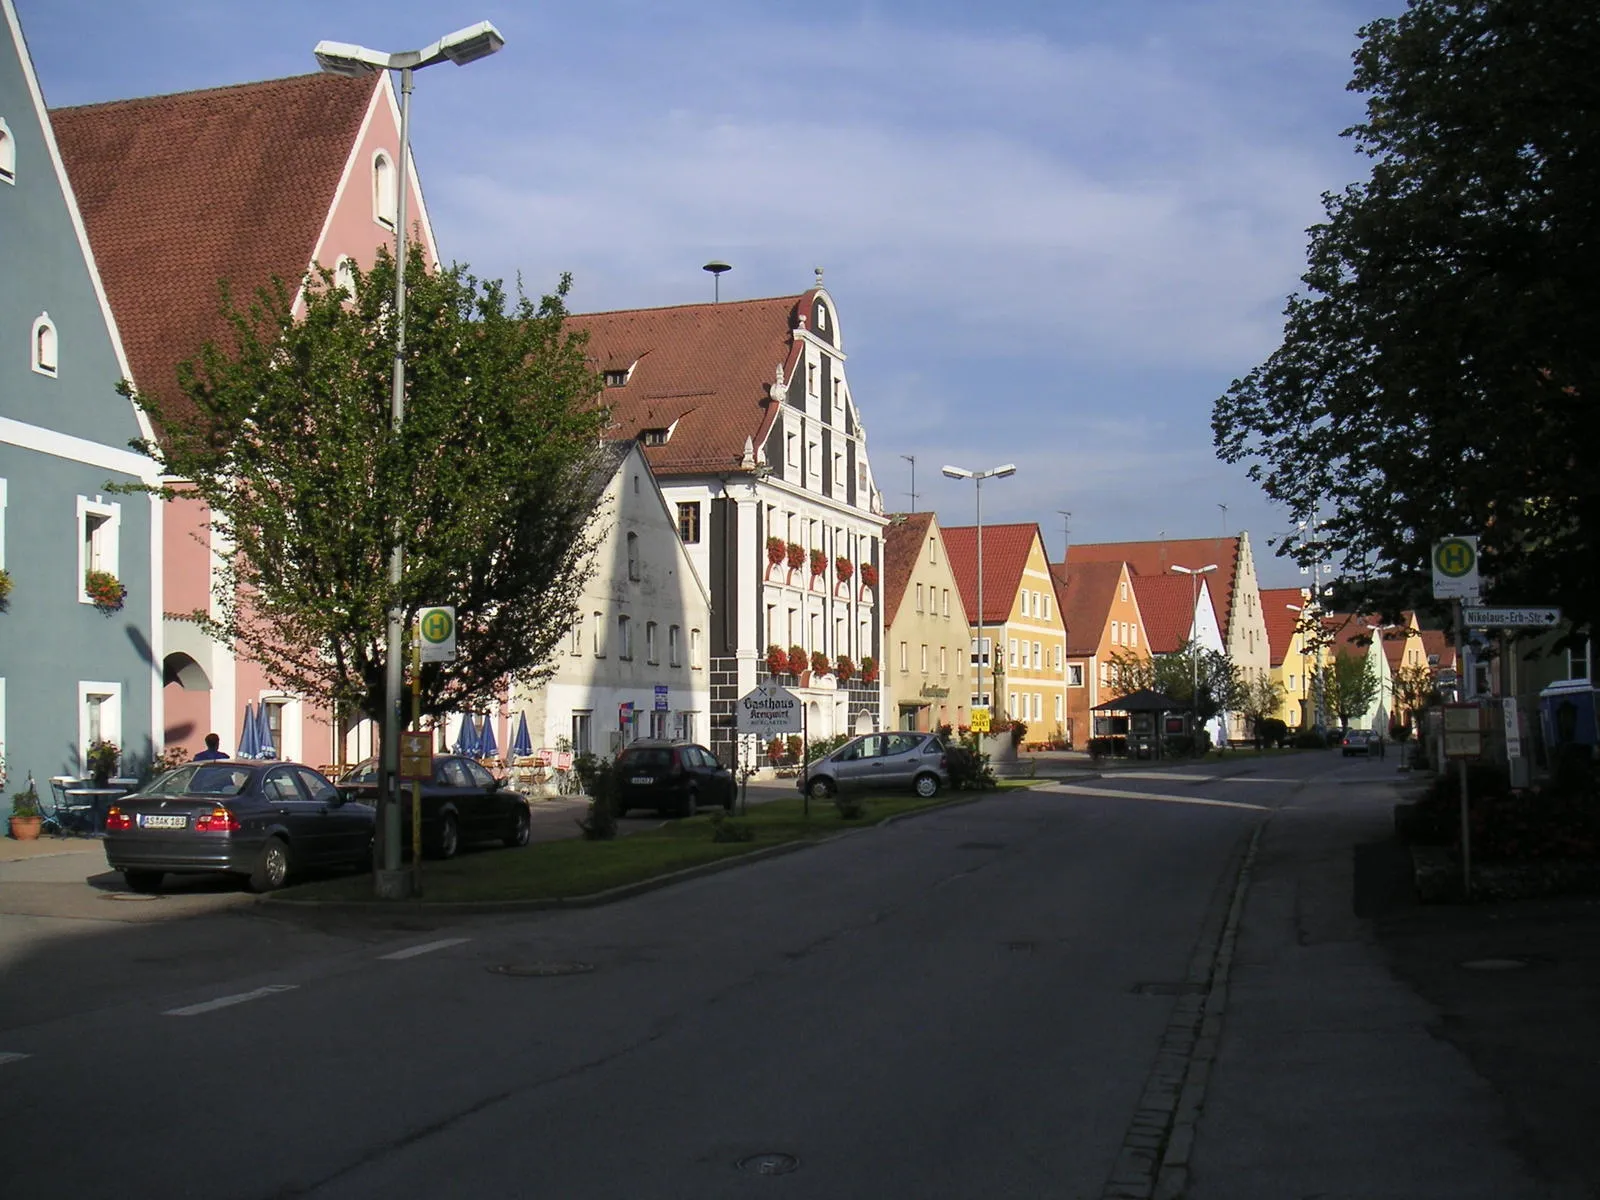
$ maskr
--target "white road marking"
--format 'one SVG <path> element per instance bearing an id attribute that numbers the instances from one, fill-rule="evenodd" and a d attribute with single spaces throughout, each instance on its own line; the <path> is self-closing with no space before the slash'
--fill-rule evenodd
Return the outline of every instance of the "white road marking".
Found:
<path id="1" fill-rule="evenodd" d="M 1116 778 L 1123 778 L 1149 780 L 1167 780 L 1200 782 L 1216 780 L 1219 776 L 1207 773 L 1189 773 L 1178 771 L 1116 771 Z"/>
<path id="2" fill-rule="evenodd" d="M 299 985 L 279 984 L 266 986 L 249 992 L 223 997 L 209 1001 L 164 1011 L 163 1015 L 176 1016 L 191 1016 L 247 1002 L 290 990 L 295 990 Z"/>
<path id="3" fill-rule="evenodd" d="M 439 940 L 414 946 L 401 950 L 378 956 L 382 960 L 400 960 L 407 959 L 452 946 L 462 944 L 472 939 L 464 937 Z"/>
<path id="4" fill-rule="evenodd" d="M 27 1054 L 18 1052 L 0 1052 L 0 1065 L 4 1065 L 26 1059 L 31 1056 Z"/>
<path id="5" fill-rule="evenodd" d="M 1035 789 L 1036 791 L 1061 792 L 1077 795 L 1112 798 L 1140 799 L 1179 804 L 1211 806 L 1262 811 L 1271 811 L 1270 807 L 1251 803 L 1196 797 L 1085 787 L 1066 784 L 1055 784 Z"/>
<path id="6" fill-rule="evenodd" d="M 1268 777 L 1246 776 L 1223 777 L 1227 783 L 1266 783 L 1282 785 L 1288 785 L 1303 782 L 1302 780 Z"/>

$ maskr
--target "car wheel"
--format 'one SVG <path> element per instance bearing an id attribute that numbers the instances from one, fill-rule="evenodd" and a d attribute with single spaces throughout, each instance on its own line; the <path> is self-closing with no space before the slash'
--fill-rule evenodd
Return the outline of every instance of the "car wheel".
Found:
<path id="1" fill-rule="evenodd" d="M 249 878 L 250 891 L 263 893 L 281 888 L 287 879 L 289 868 L 289 853 L 287 845 L 280 838 L 271 837 L 263 844 Z"/>
<path id="2" fill-rule="evenodd" d="M 456 855 L 460 847 L 460 837 L 458 823 L 454 813 L 445 813 L 440 816 L 439 828 L 435 847 L 437 859 L 450 859 Z"/>
<path id="3" fill-rule="evenodd" d="M 678 809 L 678 816 L 685 818 L 695 817 L 699 810 L 698 796 L 696 789 L 690 788 L 686 793 Z"/>
<path id="4" fill-rule="evenodd" d="M 821 775 L 810 780 L 807 787 L 807 791 L 811 798 L 818 800 L 825 800 L 830 798 L 836 790 L 833 781 Z"/>
<path id="5" fill-rule="evenodd" d="M 164 876 L 163 872 L 152 870 L 143 870 L 125 869 L 123 872 L 125 881 L 129 889 L 135 892 L 148 894 L 159 893 Z"/>
<path id="6" fill-rule="evenodd" d="M 514 815 L 511 832 L 504 840 L 505 844 L 508 848 L 518 848 L 528 845 L 531 837 L 531 819 L 526 805 L 519 805 Z"/>
<path id="7" fill-rule="evenodd" d="M 934 797 L 939 792 L 940 782 L 937 776 L 930 773 L 924 773 L 917 776 L 914 782 L 914 791 L 918 797 L 925 799 Z"/>

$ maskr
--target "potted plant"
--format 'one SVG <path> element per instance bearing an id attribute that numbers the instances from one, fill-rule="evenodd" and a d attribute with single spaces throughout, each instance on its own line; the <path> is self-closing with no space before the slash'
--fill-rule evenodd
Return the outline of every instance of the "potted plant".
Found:
<path id="1" fill-rule="evenodd" d="M 826 570 L 827 562 L 826 556 L 821 549 L 813 549 L 810 553 L 809 557 L 810 573 L 814 578 L 822 576 Z"/>
<path id="2" fill-rule="evenodd" d="M 810 660 L 810 668 L 813 678 L 819 677 L 828 674 L 831 669 L 831 664 L 826 654 L 819 650 L 812 653 Z"/>
<path id="3" fill-rule="evenodd" d="M 107 614 L 117 611 L 122 607 L 127 591 L 118 578 L 110 572 L 92 569 L 85 573 L 85 592 L 96 607 Z"/>
<path id="4" fill-rule="evenodd" d="M 788 654 L 780 646 L 774 643 L 767 648 L 766 655 L 766 664 L 770 674 L 776 676 L 786 672 L 788 665 Z"/>
<path id="5" fill-rule="evenodd" d="M 848 683 L 855 673 L 856 668 L 851 659 L 845 655 L 839 655 L 835 665 L 835 673 L 840 683 Z"/>
<path id="6" fill-rule="evenodd" d="M 805 550 L 800 544 L 791 542 L 786 545 L 787 564 L 791 571 L 800 569 L 805 561 Z"/>
<path id="7" fill-rule="evenodd" d="M 808 665 L 808 657 L 802 646 L 794 645 L 789 648 L 787 659 L 787 668 L 790 673 L 797 676 L 804 673 Z"/>
<path id="8" fill-rule="evenodd" d="M 844 582 L 848 582 L 854 574 L 854 565 L 846 556 L 840 555 L 835 559 L 835 566 L 837 577 Z"/>
<path id="9" fill-rule="evenodd" d="M 787 551 L 786 545 L 783 539 L 776 536 L 768 537 L 766 546 L 769 566 L 775 567 L 784 561 Z"/>
<path id="10" fill-rule="evenodd" d="M 42 810 L 34 782 L 30 777 L 27 788 L 13 794 L 9 828 L 11 837 L 17 841 L 38 839 L 42 822 Z"/>
<path id="11" fill-rule="evenodd" d="M 91 743 L 86 755 L 87 765 L 96 788 L 105 787 L 116 768 L 120 754 L 118 746 L 112 741 L 101 739 Z"/>
<path id="12" fill-rule="evenodd" d="M 861 679 L 866 683 L 876 682 L 878 678 L 878 665 L 874 657 L 869 655 L 863 657 L 861 665 Z"/>
<path id="13" fill-rule="evenodd" d="M 875 590 L 878 583 L 878 571 L 871 563 L 863 562 L 860 566 L 860 575 L 864 589 Z"/>

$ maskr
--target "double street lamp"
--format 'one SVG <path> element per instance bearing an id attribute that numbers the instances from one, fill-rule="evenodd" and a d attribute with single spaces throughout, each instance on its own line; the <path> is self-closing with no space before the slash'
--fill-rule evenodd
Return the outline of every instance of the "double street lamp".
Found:
<path id="1" fill-rule="evenodd" d="M 976 486 L 976 522 L 978 649 L 978 698 L 980 702 L 985 694 L 984 683 L 984 669 L 985 661 L 983 655 L 985 621 L 983 583 L 983 530 L 981 500 L 981 486 L 984 479 L 1005 477 L 1015 474 L 1015 464 L 1006 464 L 989 470 L 976 472 L 953 466 L 947 465 L 942 468 L 942 474 L 953 479 L 972 479 Z M 989 677 L 993 680 L 992 653 L 991 648 Z M 990 709 L 995 708 L 991 698 Z"/>
<path id="2" fill-rule="evenodd" d="M 1170 570 L 1190 577 L 1192 581 L 1191 630 L 1190 636 L 1191 650 L 1192 684 L 1191 704 L 1194 726 L 1191 730 L 1191 736 L 1198 736 L 1198 589 L 1201 576 L 1218 570 L 1218 565 L 1214 563 L 1195 568 L 1172 564 Z"/>
<path id="3" fill-rule="evenodd" d="M 413 71 L 448 60 L 462 66 L 497 52 L 505 41 L 494 25 L 487 21 L 453 32 L 421 50 L 388 53 L 353 44 L 322 40 L 313 52 L 323 72 L 354 78 L 387 69 L 400 72 L 401 109 L 400 138 L 395 215 L 395 334 L 390 413 L 392 431 L 398 436 L 404 417 L 405 286 L 409 176 L 409 113 Z M 397 515 L 388 573 L 392 597 L 387 624 L 384 726 L 382 736 L 380 798 L 383 806 L 380 839 L 383 871 L 399 874 L 401 853 L 400 808 L 395 786 L 399 765 L 398 736 L 403 685 L 404 609 L 400 596 L 404 559 L 404 532 Z M 384 891 L 384 877 L 379 876 L 379 890 Z"/>

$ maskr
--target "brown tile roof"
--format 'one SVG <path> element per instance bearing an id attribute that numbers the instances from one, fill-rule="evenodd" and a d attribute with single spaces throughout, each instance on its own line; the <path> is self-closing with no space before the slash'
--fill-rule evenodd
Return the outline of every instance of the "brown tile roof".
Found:
<path id="1" fill-rule="evenodd" d="M 1176 564 L 1196 568 L 1215 563 L 1219 568 L 1207 576 L 1224 643 L 1228 638 L 1234 590 L 1237 584 L 1240 537 L 1232 537 L 1070 545 L 1066 562 L 1073 564 L 1102 561 L 1126 562 L 1135 574 L 1149 576 L 1172 574 L 1171 567 Z"/>
<path id="2" fill-rule="evenodd" d="M 885 624 L 893 624 L 913 571 L 924 546 L 934 519 L 932 512 L 893 515 L 884 531 L 884 570 L 883 575 Z"/>
<path id="3" fill-rule="evenodd" d="M 1036 540 L 1043 541 L 1036 523 L 983 525 L 983 583 L 985 616 L 982 624 L 989 625 L 1004 623 L 1011 615 L 1030 553 Z M 978 625 L 977 588 L 977 547 L 976 526 L 942 528 L 944 544 L 951 568 L 960 589 L 969 624 Z"/>
<path id="4" fill-rule="evenodd" d="M 1343 648 L 1357 655 L 1369 653 L 1375 631 L 1371 627 L 1382 624 L 1378 614 L 1329 613 L 1323 617 L 1323 626 L 1330 636 L 1330 645 L 1335 652 Z"/>
<path id="5" fill-rule="evenodd" d="M 1423 629 L 1421 633 L 1424 651 L 1428 657 L 1430 665 L 1435 669 L 1453 669 L 1455 665 L 1456 653 L 1454 644 L 1444 631 Z"/>
<path id="6" fill-rule="evenodd" d="M 589 334 L 588 353 L 597 370 L 633 370 L 625 386 L 605 388 L 600 401 L 613 409 L 614 436 L 631 437 L 646 429 L 676 427 L 665 445 L 645 447 L 646 456 L 658 477 L 738 469 L 748 438 L 758 454 L 779 408 L 768 397 L 780 365 L 785 383 L 804 388 L 805 380 L 794 378 L 802 344 L 792 336 L 799 313 L 810 310 L 814 289 L 798 296 L 573 315 L 567 326 Z"/>
<path id="7" fill-rule="evenodd" d="M 1065 619 L 1067 628 L 1066 654 L 1070 657 L 1090 657 L 1097 652 L 1124 569 L 1123 562 L 1090 561 L 1076 564 L 1051 564 L 1051 572 L 1056 585 L 1058 607 Z"/>
<path id="8" fill-rule="evenodd" d="M 1155 654 L 1173 653 L 1189 638 L 1193 625 L 1195 586 L 1192 581 L 1175 574 L 1162 575 L 1132 575 L 1131 580 L 1144 628 L 1148 649 Z"/>
<path id="9" fill-rule="evenodd" d="M 219 314 L 219 280 L 230 280 L 237 303 L 277 276 L 296 290 L 309 263 L 377 82 L 314 74 L 286 79 L 54 110 L 51 120 L 139 389 L 165 397 L 176 395 L 176 364 L 197 354 L 204 341 L 224 339 L 228 329 Z"/>
<path id="10" fill-rule="evenodd" d="M 1296 627 L 1303 613 L 1289 610 L 1289 604 L 1301 609 L 1309 604 L 1308 600 L 1299 588 L 1261 589 L 1260 596 L 1269 644 L 1270 662 L 1273 667 L 1281 665 L 1288 653 L 1293 640 Z"/>

